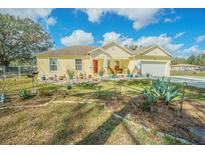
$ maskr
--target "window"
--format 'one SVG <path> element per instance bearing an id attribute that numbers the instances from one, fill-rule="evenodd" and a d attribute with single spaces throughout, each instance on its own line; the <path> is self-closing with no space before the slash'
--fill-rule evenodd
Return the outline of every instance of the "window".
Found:
<path id="1" fill-rule="evenodd" d="M 50 72 L 56 72 L 57 70 L 57 59 L 52 59 L 54 58 L 50 59 L 49 58 L 49 62 Z"/>
<path id="2" fill-rule="evenodd" d="M 82 59 L 75 59 L 75 69 L 78 71 L 82 71 Z"/>

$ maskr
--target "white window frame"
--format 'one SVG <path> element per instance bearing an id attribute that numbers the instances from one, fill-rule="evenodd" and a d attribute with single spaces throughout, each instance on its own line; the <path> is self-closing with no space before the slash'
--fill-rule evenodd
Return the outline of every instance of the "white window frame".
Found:
<path id="1" fill-rule="evenodd" d="M 49 69 L 50 73 L 57 73 L 58 71 L 58 59 L 56 58 L 49 58 Z M 52 59 L 56 60 L 56 65 L 57 69 L 55 70 L 51 70 L 51 65 L 55 65 L 50 63 L 50 62 Z"/>
<path id="2" fill-rule="evenodd" d="M 79 72 L 82 71 L 83 71 L 83 59 L 75 59 L 75 70 Z M 76 64 L 77 60 L 81 60 L 81 64 L 77 64 L 77 62 Z M 81 70 L 77 69 L 77 66 L 81 66 Z"/>

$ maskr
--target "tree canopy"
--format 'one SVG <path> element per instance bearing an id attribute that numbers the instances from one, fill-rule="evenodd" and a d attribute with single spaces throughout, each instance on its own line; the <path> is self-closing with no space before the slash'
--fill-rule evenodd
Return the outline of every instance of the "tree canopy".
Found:
<path id="1" fill-rule="evenodd" d="M 204 67 L 205 63 L 205 54 L 200 54 L 198 55 L 192 55 L 187 58 L 179 58 L 177 57 L 172 60 L 172 64 L 188 64 L 199 65 L 203 65 Z"/>
<path id="2" fill-rule="evenodd" d="M 0 14 L 0 65 L 7 66 L 13 61 L 18 60 L 22 60 L 30 59 L 38 53 L 46 50 L 49 48 L 53 47 L 52 39 L 51 38 L 49 34 L 45 32 L 41 26 L 30 19 L 22 19 L 18 18 L 8 15 L 4 15 Z"/>

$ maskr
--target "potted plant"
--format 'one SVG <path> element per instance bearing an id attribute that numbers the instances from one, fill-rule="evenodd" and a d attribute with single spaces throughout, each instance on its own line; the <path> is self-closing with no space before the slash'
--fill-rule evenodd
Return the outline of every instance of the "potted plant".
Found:
<path id="1" fill-rule="evenodd" d="M 45 75 L 42 75 L 41 80 L 43 81 L 47 80 L 46 79 Z"/>
<path id="2" fill-rule="evenodd" d="M 0 97 L 0 103 L 6 103 L 4 102 L 8 101 L 8 97 L 4 94 L 1 94 Z"/>
<path id="3" fill-rule="evenodd" d="M 114 73 L 114 71 L 110 68 L 109 67 L 108 72 L 109 78 L 110 76 L 111 78 Z"/>
<path id="4" fill-rule="evenodd" d="M 147 79 L 149 79 L 151 75 L 152 74 L 147 73 L 146 76 Z"/>
<path id="5" fill-rule="evenodd" d="M 59 80 L 63 80 L 64 78 L 64 76 L 59 76 Z"/>
<path id="6" fill-rule="evenodd" d="M 88 76 L 88 79 L 91 79 L 92 77 L 92 75 L 90 73 Z"/>
<path id="7" fill-rule="evenodd" d="M 83 79 L 83 75 L 82 71 L 79 75 L 79 78 L 82 79 Z"/>
<path id="8" fill-rule="evenodd" d="M 130 70 L 129 69 L 125 70 L 127 71 L 126 74 L 127 72 L 127 77 L 130 77 Z"/>
<path id="9" fill-rule="evenodd" d="M 75 74 L 74 70 L 72 70 L 68 69 L 67 72 L 67 74 L 70 80 L 71 79 L 72 80 Z"/>
<path id="10" fill-rule="evenodd" d="M 54 77 L 50 76 L 52 77 L 49 77 L 49 80 L 54 80 Z"/>

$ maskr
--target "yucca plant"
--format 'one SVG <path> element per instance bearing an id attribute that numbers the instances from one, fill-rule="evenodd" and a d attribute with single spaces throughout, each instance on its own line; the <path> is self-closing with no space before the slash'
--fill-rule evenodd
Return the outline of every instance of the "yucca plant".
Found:
<path id="1" fill-rule="evenodd" d="M 158 79 L 157 80 L 153 80 L 150 86 L 145 88 L 144 91 L 144 95 L 147 100 L 147 101 L 151 101 L 153 102 L 159 100 L 161 100 L 167 104 L 169 103 L 175 98 L 179 95 L 178 88 L 177 86 L 172 84 L 170 81 L 171 80 L 167 80 L 161 79 L 163 80 Z"/>
<path id="2" fill-rule="evenodd" d="M 166 90 L 166 92 L 163 98 L 163 100 L 166 101 L 164 102 L 168 104 L 170 102 L 179 95 L 178 88 L 178 87 L 173 85 L 169 85 Z"/>
<path id="3" fill-rule="evenodd" d="M 157 97 L 156 93 L 152 91 L 153 89 L 148 88 L 150 87 L 146 87 L 144 90 L 143 95 L 146 99 L 147 101 L 150 105 L 154 105 L 157 101 Z"/>

